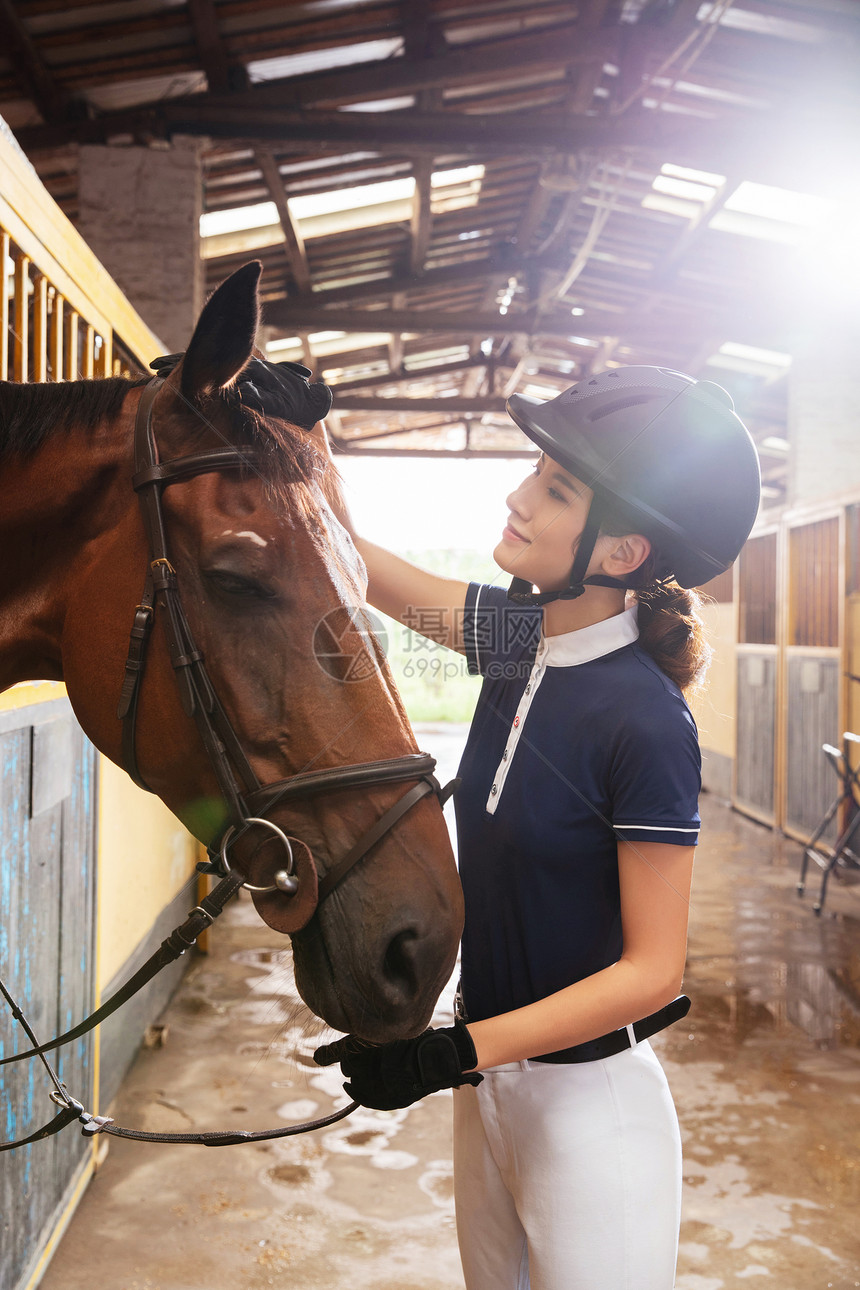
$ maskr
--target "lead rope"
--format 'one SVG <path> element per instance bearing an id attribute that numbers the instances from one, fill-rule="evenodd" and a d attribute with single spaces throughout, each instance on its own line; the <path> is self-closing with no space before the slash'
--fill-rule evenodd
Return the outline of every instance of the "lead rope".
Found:
<path id="1" fill-rule="evenodd" d="M 22 1010 L 15 1002 L 1 978 L 0 989 L 16 1021 L 21 1025 L 34 1047 L 32 1052 L 24 1055 L 37 1055 L 44 1066 L 54 1087 L 49 1096 L 61 1109 L 59 1114 L 25 1138 L 0 1145 L 0 1153 L 33 1144 L 54 1135 L 75 1120 L 80 1121 L 82 1137 L 93 1137 L 102 1133 L 129 1140 L 178 1145 L 226 1146 L 285 1138 L 328 1127 L 344 1119 L 357 1109 L 359 1104 L 354 1101 L 332 1114 L 295 1125 L 260 1131 L 226 1130 L 191 1133 L 157 1133 L 127 1128 L 116 1124 L 111 1117 L 96 1116 L 87 1111 L 80 1100 L 71 1095 L 45 1056 L 43 1049 Z"/>
<path id="2" fill-rule="evenodd" d="M 32 1051 L 21 1056 L 37 1055 L 44 1066 L 54 1087 L 48 1097 L 61 1108 L 60 1114 L 23 1139 L 0 1145 L 0 1151 L 7 1151 L 29 1145 L 52 1136 L 77 1119 L 82 1125 L 82 1137 L 94 1137 L 101 1133 L 130 1140 L 179 1145 L 226 1146 L 284 1138 L 330 1126 L 344 1119 L 360 1105 L 354 1101 L 330 1115 L 295 1125 L 260 1131 L 227 1130 L 192 1133 L 158 1133 L 126 1128 L 115 1123 L 111 1117 L 92 1115 L 77 1098 L 71 1095 L 44 1054 L 44 1048 L 52 1045 L 41 1046 L 23 1011 L 15 1002 L 1 978 L 0 989 L 16 1021 L 21 1025 L 34 1047 Z"/>
<path id="3" fill-rule="evenodd" d="M 335 1124 L 353 1112 L 359 1104 L 354 1101 L 331 1115 L 292 1126 L 256 1132 L 227 1130 L 195 1133 L 151 1133 L 115 1125 L 113 1118 L 91 1115 L 80 1100 L 71 1095 L 44 1054 L 83 1035 L 109 1016 L 137 992 L 165 966 L 181 956 L 212 923 L 242 884 L 241 876 L 230 874 L 189 915 L 185 922 L 175 929 L 137 973 L 97 1010 L 77 1026 L 45 1044 L 40 1044 L 28 1020 L 0 977 L 0 990 L 10 1009 L 13 1017 L 22 1027 L 33 1046 L 26 1051 L 0 1059 L 0 1066 L 35 1057 L 41 1061 L 54 1087 L 48 1097 L 61 1108 L 59 1114 L 25 1138 L 0 1145 L 0 1152 L 16 1149 L 49 1138 L 77 1119 L 82 1124 L 82 1136 L 92 1137 L 100 1133 L 140 1141 L 211 1146 L 223 1146 L 293 1136 Z"/>

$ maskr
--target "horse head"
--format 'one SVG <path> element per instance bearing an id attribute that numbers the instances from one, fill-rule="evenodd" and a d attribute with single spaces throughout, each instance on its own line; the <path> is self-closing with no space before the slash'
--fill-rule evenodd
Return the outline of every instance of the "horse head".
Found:
<path id="1" fill-rule="evenodd" d="M 155 619 L 135 700 L 133 770 L 204 843 L 211 844 L 233 829 L 229 863 L 264 891 L 253 898 L 269 925 L 292 933 L 298 987 L 309 1006 L 331 1025 L 377 1041 L 421 1031 L 453 966 L 462 922 L 462 899 L 442 811 L 428 792 L 359 858 L 299 927 L 292 897 L 275 888 L 273 873 L 283 876 L 284 844 L 273 829 L 241 824 L 202 738 L 185 682 L 202 658 L 206 676 L 197 683 L 197 708 L 212 701 L 222 710 L 235 742 L 217 730 L 246 817 L 261 814 L 289 840 L 301 888 L 325 879 L 412 785 L 379 777 L 352 782 L 334 769 L 413 756 L 417 746 L 365 607 L 366 576 L 362 561 L 336 514 L 339 481 L 312 434 L 278 416 L 260 414 L 241 402 L 241 376 L 255 353 L 260 265 L 247 265 L 222 284 L 205 306 L 183 359 L 157 387 L 130 390 L 115 428 L 100 426 L 86 447 L 98 470 L 82 548 L 55 592 L 61 632 L 62 677 L 85 732 L 109 758 L 131 770 L 116 711 L 122 710 L 128 634 L 147 581 Z M 167 464 L 205 453 L 222 453 L 219 466 L 185 471 L 158 485 L 160 516 L 146 527 L 132 490 L 131 426 L 141 398 L 150 400 L 150 427 L 158 462 Z M 187 648 L 170 637 L 169 577 L 189 633 Z M 151 524 L 162 524 L 170 559 L 152 561 Z M 134 486 L 143 492 L 164 465 L 142 469 L 138 458 Z"/>

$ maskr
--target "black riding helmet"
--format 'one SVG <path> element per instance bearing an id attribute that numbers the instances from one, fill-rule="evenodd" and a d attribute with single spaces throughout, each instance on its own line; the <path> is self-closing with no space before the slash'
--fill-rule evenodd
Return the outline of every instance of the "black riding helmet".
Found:
<path id="1" fill-rule="evenodd" d="M 535 444 L 593 491 L 594 497 L 575 557 L 567 590 L 534 594 L 530 584 L 519 578 L 513 580 L 508 596 L 520 603 L 545 603 L 550 600 L 577 598 L 589 584 L 624 586 L 619 580 L 585 576 L 604 515 L 617 502 L 636 520 L 636 530 L 650 539 L 662 562 L 660 577 L 672 576 L 685 589 L 703 584 L 733 564 L 755 521 L 760 499 L 760 471 L 757 453 L 749 432 L 734 411 L 732 398 L 722 387 L 665 368 L 633 365 L 610 370 L 582 381 L 544 404 L 517 393 L 506 402 L 509 415 Z"/>

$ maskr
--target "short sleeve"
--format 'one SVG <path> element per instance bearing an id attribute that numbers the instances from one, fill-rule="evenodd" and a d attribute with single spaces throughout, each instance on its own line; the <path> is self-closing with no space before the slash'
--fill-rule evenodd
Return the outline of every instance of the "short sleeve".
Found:
<path id="1" fill-rule="evenodd" d="M 468 585 L 464 609 L 463 636 L 469 675 L 491 676 L 508 660 L 520 657 L 528 651 L 534 652 L 539 640 L 542 615 L 539 606 L 519 606 L 510 601 L 503 587 L 473 582 Z"/>
<path id="2" fill-rule="evenodd" d="M 688 846 L 697 844 L 700 824 L 698 798 L 701 786 L 701 758 L 695 722 L 681 696 L 663 692 L 663 702 L 652 702 L 630 715 L 623 728 L 614 751 L 611 774 L 612 824 L 618 839 L 627 841 L 654 842 Z"/>

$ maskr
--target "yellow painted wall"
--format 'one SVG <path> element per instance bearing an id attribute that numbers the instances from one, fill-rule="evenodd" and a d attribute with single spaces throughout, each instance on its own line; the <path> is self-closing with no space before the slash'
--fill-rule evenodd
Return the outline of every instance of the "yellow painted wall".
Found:
<path id="1" fill-rule="evenodd" d="M 708 639 L 714 652 L 705 690 L 694 698 L 691 705 L 698 727 L 702 747 L 733 759 L 735 755 L 735 727 L 737 700 L 737 677 L 735 638 L 735 611 L 733 603 L 705 605 L 701 611 Z"/>
<path id="2" fill-rule="evenodd" d="M 136 787 L 125 773 L 103 756 L 99 756 L 97 840 L 98 856 L 97 926 L 98 930 L 98 992 L 105 988 L 149 931 L 162 910 L 175 897 L 193 873 L 199 845 L 158 799 Z M 65 685 L 55 682 L 26 682 L 0 693 L 0 713 L 66 697 Z"/>
<path id="3" fill-rule="evenodd" d="M 125 773 L 103 756 L 99 758 L 98 835 L 98 990 L 103 990 L 147 933 L 165 906 L 176 896 L 192 874 L 198 855 L 198 844 L 160 800 L 138 788 Z"/>
<path id="4" fill-rule="evenodd" d="M 66 690 L 63 683 L 49 681 L 21 682 L 0 693 L 0 712 L 14 710 L 29 706 L 36 703 L 66 698 Z"/>

